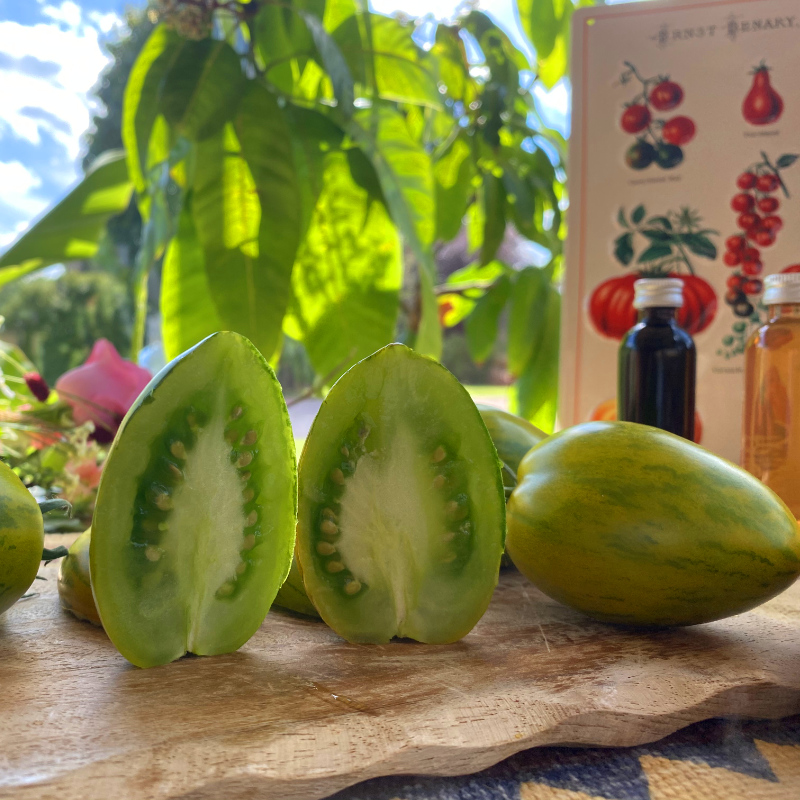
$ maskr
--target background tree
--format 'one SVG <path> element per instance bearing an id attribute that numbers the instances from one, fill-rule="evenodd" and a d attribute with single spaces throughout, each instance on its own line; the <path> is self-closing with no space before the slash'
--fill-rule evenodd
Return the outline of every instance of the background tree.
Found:
<path id="1" fill-rule="evenodd" d="M 470 353 L 481 364 L 495 349 L 499 320 L 507 316 L 507 365 L 516 382 L 519 410 L 545 428 L 553 426 L 556 398 L 564 194 L 564 141 L 539 119 L 531 92 L 537 79 L 551 86 L 565 73 L 571 0 L 522 0 L 519 15 L 538 52 L 535 66 L 484 13 L 470 9 L 451 26 L 424 20 L 418 25 L 372 13 L 353 0 L 312 0 L 235 2 L 159 0 L 160 23 L 151 31 L 129 74 L 123 99 L 122 132 L 127 173 L 144 224 L 133 274 L 137 321 L 132 338 L 135 353 L 143 340 L 148 274 L 163 255 L 160 303 L 164 346 L 171 357 L 218 328 L 235 329 L 249 337 L 273 363 L 279 360 L 286 336 L 302 344 L 318 377 L 330 380 L 357 360 L 398 336 L 425 354 L 441 356 L 442 328 L 463 324 Z M 118 159 L 109 155 L 53 213 L 74 214 L 72 232 L 46 217 L 0 259 L 0 281 L 57 260 L 59 230 L 64 251 L 74 246 L 72 233 L 98 225 L 108 216 L 125 208 Z M 436 266 L 435 249 L 458 235 L 463 225 L 473 262 L 441 281 Z M 548 257 L 545 267 L 506 263 L 500 247 L 509 229 L 538 246 Z"/>

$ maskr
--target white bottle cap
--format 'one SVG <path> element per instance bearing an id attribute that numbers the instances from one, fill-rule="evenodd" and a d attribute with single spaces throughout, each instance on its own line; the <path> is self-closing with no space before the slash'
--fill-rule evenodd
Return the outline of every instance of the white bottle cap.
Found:
<path id="1" fill-rule="evenodd" d="M 766 276 L 764 280 L 764 291 L 762 299 L 765 305 L 772 305 L 800 303 L 800 273 L 780 273 Z"/>
<path id="2" fill-rule="evenodd" d="M 658 307 L 669 307 L 680 308 L 683 304 L 683 283 L 680 279 L 672 278 L 647 278 L 637 280 L 634 284 L 635 295 L 633 303 L 634 308 L 638 309 Z"/>

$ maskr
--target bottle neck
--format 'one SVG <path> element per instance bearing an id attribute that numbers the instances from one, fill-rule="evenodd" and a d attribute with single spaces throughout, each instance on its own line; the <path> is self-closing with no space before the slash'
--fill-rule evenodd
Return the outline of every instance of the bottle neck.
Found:
<path id="1" fill-rule="evenodd" d="M 790 303 L 786 304 L 772 304 L 768 306 L 768 317 L 770 321 L 781 319 L 800 319 L 800 303 Z"/>
<path id="2" fill-rule="evenodd" d="M 657 324 L 668 324 L 675 319 L 677 309 L 673 307 L 647 307 L 638 310 L 638 321 L 641 322 Z"/>

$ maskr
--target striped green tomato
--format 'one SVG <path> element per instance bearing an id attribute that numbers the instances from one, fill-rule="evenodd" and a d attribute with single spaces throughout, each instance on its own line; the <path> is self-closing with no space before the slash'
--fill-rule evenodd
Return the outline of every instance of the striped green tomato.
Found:
<path id="1" fill-rule="evenodd" d="M 574 426 L 541 442 L 526 455 L 519 469 L 519 484 L 509 500 L 507 548 L 516 566 L 540 589 L 553 598 L 602 621 L 653 626 L 697 624 L 737 614 L 757 606 L 787 588 L 800 573 L 800 532 L 792 513 L 775 494 L 747 472 L 684 439 L 651 427 L 625 422 L 592 422 Z"/>

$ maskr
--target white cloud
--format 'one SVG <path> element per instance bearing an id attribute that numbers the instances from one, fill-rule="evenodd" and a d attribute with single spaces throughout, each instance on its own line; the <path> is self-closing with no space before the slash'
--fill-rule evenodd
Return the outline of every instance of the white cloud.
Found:
<path id="1" fill-rule="evenodd" d="M 99 39 L 123 21 L 116 14 L 86 13 L 72 0 L 44 5 L 41 12 L 53 22 L 27 25 L 0 19 L 0 54 L 5 55 L 0 68 L 0 86 L 3 92 L 0 107 L 0 135 L 11 132 L 34 145 L 41 143 L 45 131 L 64 146 L 68 159 L 60 168 L 53 169 L 50 165 L 12 161 L 0 164 L 0 200 L 31 218 L 53 203 L 77 177 L 82 134 L 88 129 L 96 104 L 89 94 L 110 59 L 101 46 Z M 0 247 L 11 242 L 26 226 L 0 216 Z M 33 194 L 42 184 L 37 169 L 50 185 L 58 184 L 57 196 L 42 198 Z"/>

